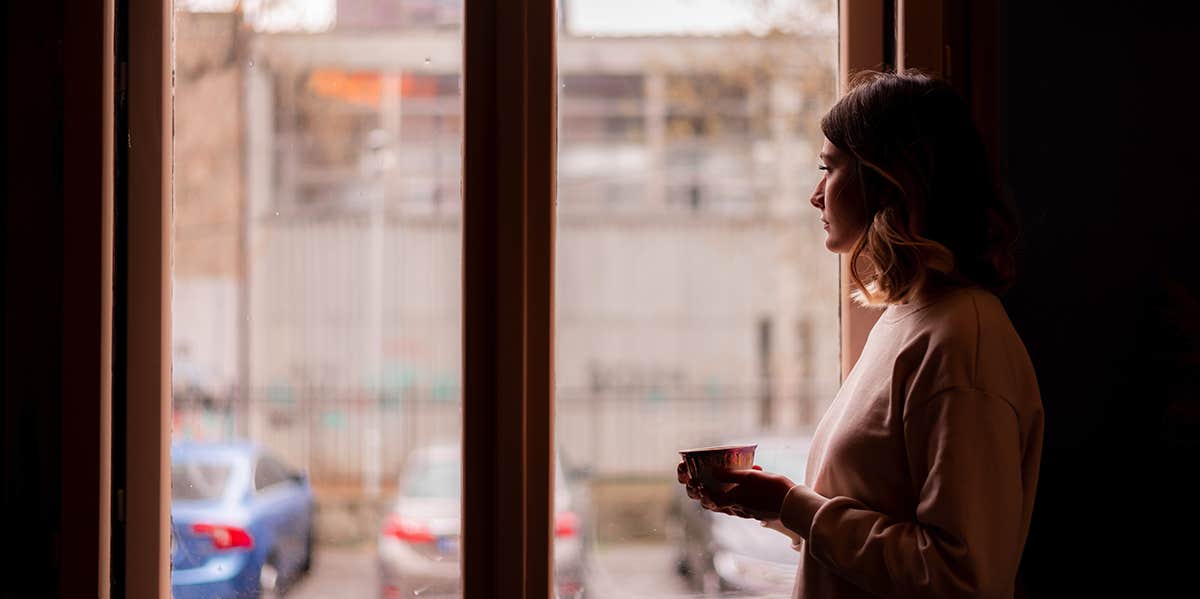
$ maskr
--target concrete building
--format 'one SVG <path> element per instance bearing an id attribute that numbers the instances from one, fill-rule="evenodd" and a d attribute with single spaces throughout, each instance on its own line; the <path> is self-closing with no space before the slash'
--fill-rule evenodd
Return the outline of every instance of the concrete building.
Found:
<path id="1" fill-rule="evenodd" d="M 173 382 L 176 404 L 202 403 L 208 410 L 227 411 L 244 373 L 242 345 L 246 331 L 238 316 L 244 312 L 245 268 L 242 244 L 245 235 L 244 154 L 242 150 L 243 114 L 241 110 L 244 26 L 239 15 L 228 13 L 179 13 L 176 20 L 176 54 L 174 151 L 176 168 L 174 175 Z M 193 434 L 229 433 L 231 423 L 208 420 Z"/>
<path id="2" fill-rule="evenodd" d="M 767 428 L 789 430 L 812 425 L 838 384 L 837 260 L 823 249 L 823 233 L 807 198 L 817 178 L 818 118 L 835 96 L 836 35 L 828 32 L 756 37 L 562 37 L 559 48 L 560 94 L 557 364 L 559 432 L 567 453 L 602 470 L 658 470 L 680 443 Z M 367 11 L 325 33 L 246 33 L 229 77 L 240 86 L 219 103 L 244 114 L 241 130 L 216 152 L 241 164 L 220 185 L 238 176 L 244 201 L 245 297 L 246 345 L 241 348 L 250 408 L 241 427 L 315 468 L 373 479 L 394 469 L 406 449 L 423 440 L 456 434 L 461 351 L 460 34 L 443 13 L 399 27 L 371 20 Z M 215 328 L 195 322 L 175 329 L 183 346 L 237 348 L 206 341 Z M 648 443 L 656 458 L 630 465 L 620 452 L 632 438 Z M 189 230 L 196 212 L 179 211 L 180 231 Z M 313 452 L 314 438 L 330 440 L 321 452 Z M 403 406 L 426 405 L 421 415 Z"/>

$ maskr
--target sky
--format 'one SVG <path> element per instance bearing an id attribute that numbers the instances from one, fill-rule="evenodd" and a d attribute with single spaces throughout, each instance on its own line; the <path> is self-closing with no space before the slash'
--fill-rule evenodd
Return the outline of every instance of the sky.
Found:
<path id="1" fill-rule="evenodd" d="M 785 30 L 820 29 L 832 26 L 832 14 L 836 0 L 565 0 L 567 4 L 567 29 L 578 35 L 724 34 L 740 32 L 763 33 L 775 25 Z M 292 30 L 317 31 L 328 29 L 336 21 L 336 0 L 241 0 L 246 12 L 259 30 L 268 31 Z M 240 0 L 177 0 L 177 5 L 186 10 L 209 11 L 228 11 Z"/>

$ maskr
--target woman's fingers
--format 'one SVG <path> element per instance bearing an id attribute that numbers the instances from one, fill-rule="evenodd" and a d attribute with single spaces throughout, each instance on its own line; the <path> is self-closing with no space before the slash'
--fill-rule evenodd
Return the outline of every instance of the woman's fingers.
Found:
<path id="1" fill-rule="evenodd" d="M 687 472 L 685 463 L 681 461 L 677 467 L 677 479 L 679 483 L 684 485 L 688 497 L 692 499 L 700 499 L 701 495 L 697 485 L 693 484 L 691 479 Z"/>
<path id="2" fill-rule="evenodd" d="M 727 492 L 717 488 L 705 489 L 704 493 L 707 499 L 717 507 L 720 508 L 725 508 L 734 506 L 736 502 L 732 501 Z"/>
<path id="3" fill-rule="evenodd" d="M 763 473 L 760 467 L 756 467 L 752 469 L 714 469 L 713 474 L 713 479 L 721 482 L 738 484 L 761 475 Z"/>
<path id="4" fill-rule="evenodd" d="M 753 518 L 744 507 L 739 505 L 725 492 L 719 488 L 703 487 L 691 479 L 687 471 L 686 464 L 681 461 L 677 466 L 677 481 L 684 485 L 688 497 L 699 502 L 704 509 L 737 517 L 746 518 Z M 745 475 L 740 471 L 717 471 L 717 479 L 729 482 L 740 482 Z M 761 471 L 761 466 L 754 466 L 754 470 Z"/>
<path id="5" fill-rule="evenodd" d="M 686 484 L 689 482 L 690 478 L 687 473 L 685 463 L 681 461 L 677 467 L 677 478 L 679 483 Z"/>

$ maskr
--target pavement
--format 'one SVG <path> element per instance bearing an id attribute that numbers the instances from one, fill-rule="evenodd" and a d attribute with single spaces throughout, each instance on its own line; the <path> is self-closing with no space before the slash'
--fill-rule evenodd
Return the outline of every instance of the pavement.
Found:
<path id="1" fill-rule="evenodd" d="M 601 546 L 596 549 L 589 599 L 627 599 L 650 598 L 658 599 L 700 597 L 688 590 L 683 580 L 675 573 L 671 549 L 663 543 L 630 543 Z M 375 547 L 368 545 L 318 548 L 312 573 L 293 588 L 287 595 L 288 599 L 376 599 L 378 595 L 375 570 Z"/>

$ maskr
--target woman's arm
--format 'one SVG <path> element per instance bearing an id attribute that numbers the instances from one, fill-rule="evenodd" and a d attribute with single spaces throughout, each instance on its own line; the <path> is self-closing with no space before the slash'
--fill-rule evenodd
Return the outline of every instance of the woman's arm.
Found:
<path id="1" fill-rule="evenodd" d="M 1022 515 L 1023 503 L 1020 435 L 1017 416 L 1007 401 L 975 389 L 950 389 L 910 409 L 904 424 L 909 466 L 919 498 L 912 519 L 885 515 L 854 499 L 836 496 L 827 500 L 802 486 L 788 493 L 781 509 L 783 523 L 807 538 L 808 551 L 816 560 L 863 589 L 882 596 L 928 597 L 1011 597 L 1022 546 Z"/>

